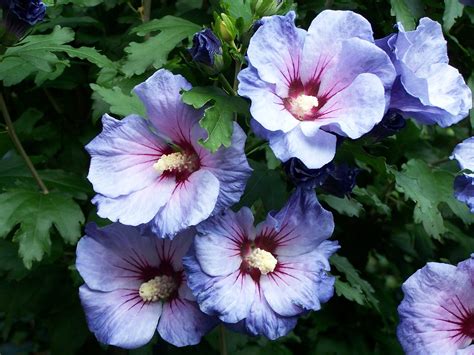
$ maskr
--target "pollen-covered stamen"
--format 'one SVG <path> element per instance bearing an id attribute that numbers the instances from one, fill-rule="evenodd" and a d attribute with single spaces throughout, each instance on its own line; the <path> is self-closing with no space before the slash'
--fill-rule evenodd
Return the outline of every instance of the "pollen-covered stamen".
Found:
<path id="1" fill-rule="evenodd" d="M 319 99 L 315 96 L 301 94 L 296 97 L 289 100 L 291 113 L 298 119 L 304 119 L 314 108 L 318 108 L 319 104 Z"/>
<path id="2" fill-rule="evenodd" d="M 277 264 L 277 260 L 271 253 L 259 248 L 254 248 L 245 258 L 245 260 L 249 266 L 259 269 L 261 273 L 265 275 L 271 272 L 273 272 Z"/>
<path id="3" fill-rule="evenodd" d="M 142 283 L 139 289 L 139 294 L 143 301 L 148 302 L 153 302 L 168 299 L 176 290 L 178 286 L 175 281 L 172 277 L 165 275 L 157 276 L 150 280 L 146 282 Z"/>
<path id="4" fill-rule="evenodd" d="M 194 155 L 181 152 L 173 152 L 175 153 L 166 154 L 162 155 L 159 159 L 153 166 L 158 172 L 172 171 L 180 173 L 185 172 L 194 172 L 197 168 L 197 159 Z"/>

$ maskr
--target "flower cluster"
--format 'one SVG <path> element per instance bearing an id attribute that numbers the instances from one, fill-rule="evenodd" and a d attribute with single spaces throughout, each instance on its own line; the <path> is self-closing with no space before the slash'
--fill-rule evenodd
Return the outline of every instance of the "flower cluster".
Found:
<path id="1" fill-rule="evenodd" d="M 181 102 L 181 92 L 191 88 L 184 77 L 160 70 L 133 90 L 144 102 L 149 119 L 133 115 L 117 120 L 107 115 L 103 116 L 103 131 L 85 147 L 92 157 L 88 177 L 97 193 L 92 202 L 97 204 L 99 216 L 118 222 L 101 229 L 90 226 L 77 248 L 77 268 L 85 282 L 79 292 L 90 328 L 101 342 L 132 349 L 145 344 L 153 337 L 155 327 L 163 339 L 177 346 L 193 345 L 220 320 L 255 335 L 262 334 L 272 339 L 285 335 L 296 325 L 297 317 L 309 310 L 318 310 L 333 294 L 334 278 L 328 274 L 330 269 L 328 259 L 338 248 L 337 243 L 328 241 L 334 227 L 332 215 L 320 206 L 313 191 L 299 188 L 282 210 L 254 228 L 252 214 L 247 207 L 236 213 L 227 209 L 239 200 L 251 171 L 244 153 L 245 134 L 235 123 L 231 146 L 212 153 L 197 143 L 207 134 L 198 124 L 203 112 Z M 183 270 L 182 258 L 194 239 L 194 243 L 184 261 L 186 270 Z"/>
<path id="2" fill-rule="evenodd" d="M 248 66 L 239 73 L 238 93 L 251 100 L 252 128 L 255 134 L 267 140 L 297 188 L 280 212 L 270 212 L 264 221 L 255 226 L 251 208 L 243 207 L 237 212 L 229 209 L 240 200 L 252 171 L 244 151 L 246 136 L 241 127 L 234 121 L 230 144 L 212 152 L 200 144 L 209 135 L 199 124 L 206 108 L 196 109 L 182 102 L 182 93 L 191 89 L 191 84 L 183 77 L 162 68 L 133 90 L 146 107 L 147 118 L 131 115 L 119 120 L 104 114 L 102 132 L 85 147 L 92 158 L 88 178 L 94 187 L 98 215 L 115 223 L 101 229 L 91 224 L 77 247 L 77 268 L 86 283 L 79 290 L 90 328 L 101 342 L 133 349 L 147 343 L 157 331 L 163 339 L 176 346 L 194 345 L 219 322 L 235 330 L 274 339 L 285 335 L 295 327 L 298 317 L 312 310 L 316 311 L 333 296 L 335 279 L 330 273 L 329 259 L 339 248 L 338 242 L 329 240 L 334 230 L 333 216 L 320 205 L 314 191 L 317 186 L 334 195 L 344 197 L 354 189 L 359 169 L 332 162 L 338 146 L 345 138 L 356 139 L 368 134 L 378 141 L 401 130 L 410 116 L 420 123 L 449 126 L 465 117 L 471 105 L 471 93 L 458 71 L 448 64 L 446 46 L 439 24 L 424 18 L 416 30 L 407 32 L 398 24 L 399 33 L 374 41 L 370 22 L 352 11 L 323 11 L 313 21 L 307 31 L 295 26 L 295 13 L 261 18 L 255 28 L 247 52 Z M 399 330 L 400 341 L 410 354 L 426 353 L 440 344 L 446 352 L 469 345 L 473 337 L 473 260 L 468 260 L 457 267 L 432 263 L 411 277 L 404 285 L 405 298 L 399 309 L 402 321 Z M 219 40 L 208 28 L 195 34 L 190 53 L 198 67 L 215 76 L 222 68 L 223 49 Z M 456 181 L 456 196 L 474 211 L 474 175 L 464 172 Z M 453 155 L 464 169 L 474 170 L 474 142 L 472 138 L 458 145 Z M 277 11 L 282 2 L 252 1 L 254 11 Z M 418 311 L 427 294 L 435 295 L 429 308 Z M 221 13 L 221 25 L 231 26 L 230 18 Z"/>

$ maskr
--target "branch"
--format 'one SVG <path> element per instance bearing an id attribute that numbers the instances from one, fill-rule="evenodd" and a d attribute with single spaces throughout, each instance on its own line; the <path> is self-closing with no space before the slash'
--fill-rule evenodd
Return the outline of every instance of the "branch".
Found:
<path id="1" fill-rule="evenodd" d="M 4 117 L 6 124 L 6 129 L 15 147 L 25 162 L 33 177 L 44 194 L 48 194 L 49 191 L 39 175 L 26 152 L 23 147 L 16 133 L 7 108 L 4 98 L 2 93 L 0 91 L 0 109 Z"/>

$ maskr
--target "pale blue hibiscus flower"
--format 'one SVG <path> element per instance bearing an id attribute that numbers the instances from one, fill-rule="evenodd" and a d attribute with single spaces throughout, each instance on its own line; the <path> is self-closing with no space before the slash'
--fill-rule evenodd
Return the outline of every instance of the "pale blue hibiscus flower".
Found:
<path id="1" fill-rule="evenodd" d="M 254 119 L 253 127 L 257 134 L 268 140 L 276 156 L 284 162 L 293 157 L 299 158 L 309 169 L 319 168 L 331 161 L 336 153 L 337 135 L 355 139 L 370 131 L 383 118 L 389 98 L 389 91 L 395 78 L 395 70 L 387 54 L 375 45 L 370 23 L 360 15 L 349 11 L 322 11 L 315 19 L 307 31 L 296 27 L 294 23 L 296 13 L 290 12 L 285 16 L 264 17 L 260 26 L 251 39 L 248 50 L 248 67 L 239 73 L 239 94 L 251 99 L 251 113 Z"/>
<path id="2" fill-rule="evenodd" d="M 412 118 L 423 124 L 437 124 L 443 127 L 447 127 L 458 122 L 466 117 L 472 105 L 471 92 L 458 70 L 448 64 L 447 43 L 443 36 L 441 24 L 428 18 L 422 18 L 415 31 L 405 31 L 402 25 L 398 24 L 398 32 L 375 42 L 390 55 L 397 71 L 397 78 L 392 89 L 391 95 L 390 108 L 398 111 L 406 118 Z"/>
<path id="3" fill-rule="evenodd" d="M 214 155 L 197 142 L 208 134 L 200 127 L 199 122 L 203 112 L 181 102 L 181 91 L 191 89 L 191 85 L 180 75 L 174 75 L 166 70 L 159 70 L 145 82 L 137 86 L 134 91 L 144 103 L 148 114 L 148 121 L 136 115 L 130 115 L 121 120 L 117 120 L 107 115 L 103 117 L 103 131 L 85 147 L 92 157 L 88 178 L 97 194 L 91 201 L 97 205 L 99 216 L 128 225 L 137 225 L 149 223 L 152 231 L 162 237 L 171 237 L 180 231 L 199 223 L 216 213 L 239 201 L 251 172 L 244 151 L 246 135 L 235 122 L 230 148 L 221 147 Z"/>
<path id="4" fill-rule="evenodd" d="M 181 260 L 192 242 L 192 233 L 189 231 L 181 233 L 173 240 L 158 238 L 154 236 L 142 236 L 138 227 L 126 226 L 116 223 L 100 229 L 91 223 L 86 229 L 87 234 L 78 242 L 76 266 L 86 284 L 80 287 L 79 294 L 86 315 L 88 326 L 100 342 L 129 349 L 143 346 L 151 340 L 156 331 L 166 341 L 176 346 L 194 345 L 200 342 L 201 337 L 217 324 L 217 320 L 202 313 L 199 309 L 192 294 L 187 286 Z"/>
<path id="5" fill-rule="evenodd" d="M 265 221 L 254 227 L 254 219 L 250 209 L 245 207 L 236 213 L 230 210 L 199 225 L 193 248 L 183 260 L 189 285 L 202 311 L 210 315 L 216 315 L 224 322 L 232 324 L 232 328 L 242 330 L 254 335 L 263 335 L 272 339 L 286 335 L 296 324 L 298 316 L 310 310 L 319 310 L 322 303 L 328 301 L 333 295 L 334 278 L 328 274 L 330 267 L 328 259 L 339 247 L 337 242 L 327 240 L 335 229 L 332 214 L 321 207 L 313 191 L 299 189 L 290 199 L 284 208 L 276 214 L 269 214 Z"/>

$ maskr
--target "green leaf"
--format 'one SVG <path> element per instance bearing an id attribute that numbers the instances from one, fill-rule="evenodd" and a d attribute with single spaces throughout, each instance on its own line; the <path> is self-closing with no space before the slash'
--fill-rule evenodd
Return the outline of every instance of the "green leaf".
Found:
<path id="1" fill-rule="evenodd" d="M 131 31 L 140 35 L 144 35 L 151 32 L 160 31 L 158 35 L 153 36 L 141 43 L 132 42 L 125 49 L 127 56 L 122 68 L 123 72 L 128 76 L 143 74 L 151 65 L 157 70 L 166 63 L 169 53 L 184 40 L 200 30 L 200 26 L 178 17 L 170 16 L 166 16 L 161 19 L 156 19 L 135 28 Z"/>
<path id="2" fill-rule="evenodd" d="M 116 64 L 109 59 L 109 58 L 104 55 L 99 53 L 95 48 L 89 47 L 84 47 L 76 48 L 69 46 L 63 46 L 56 50 L 62 50 L 67 53 L 70 57 L 75 58 L 83 59 L 88 61 L 93 64 L 94 64 L 100 68 L 104 68 L 115 69 L 117 68 Z"/>
<path id="3" fill-rule="evenodd" d="M 43 181 L 50 190 L 56 189 L 64 193 L 66 193 L 77 199 L 85 200 L 91 192 L 91 187 L 85 178 L 77 175 L 60 170 L 38 170 L 39 175 Z M 19 156 L 8 154 L 0 160 L 0 186 L 7 187 L 12 187 L 18 185 L 18 183 L 28 184 L 31 186 L 36 186 L 36 183 L 24 162 Z"/>
<path id="4" fill-rule="evenodd" d="M 364 210 L 362 205 L 356 200 L 348 197 L 340 198 L 333 195 L 326 195 L 322 194 L 318 196 L 320 200 L 328 204 L 331 208 L 335 210 L 339 213 L 351 217 L 360 217 Z"/>
<path id="5" fill-rule="evenodd" d="M 369 186 L 366 188 L 361 188 L 357 186 L 353 189 L 352 193 L 356 196 L 357 200 L 366 205 L 371 206 L 375 208 L 378 214 L 389 216 L 391 215 L 391 211 L 390 207 L 382 202 L 376 193 L 377 190 L 373 186 Z"/>
<path id="6" fill-rule="evenodd" d="M 43 35 L 32 35 L 28 36 L 16 46 L 8 48 L 3 56 L 0 57 L 0 80 L 3 80 L 6 86 L 10 86 L 18 83 L 31 75 L 35 75 L 35 81 L 38 85 L 44 81 L 54 79 L 62 73 L 65 67 L 69 65 L 69 61 L 59 58 L 57 53 L 65 53 L 71 57 L 85 59 L 101 68 L 116 68 L 116 64 L 93 48 L 85 47 L 77 48 L 64 44 L 74 40 L 74 32 L 68 28 L 63 28 L 56 26 L 51 34 Z"/>
<path id="7" fill-rule="evenodd" d="M 100 95 L 105 102 L 110 105 L 110 112 L 118 115 L 125 116 L 132 114 L 137 114 L 143 116 L 145 115 L 145 111 L 144 107 L 142 103 L 135 94 L 128 95 L 123 93 L 123 92 L 119 87 L 107 88 L 100 86 L 96 84 L 89 84 L 93 91 Z"/>
<path id="8" fill-rule="evenodd" d="M 231 143 L 233 128 L 233 121 L 235 113 L 248 114 L 248 104 L 244 99 L 237 97 L 228 95 L 222 90 L 216 87 L 195 87 L 188 91 L 182 93 L 182 101 L 196 108 L 201 108 L 207 104 L 209 104 L 205 110 L 204 115 L 199 124 L 208 132 L 208 136 L 205 140 L 200 142 L 201 144 L 212 152 L 215 152 L 222 145 L 229 147 Z"/>
<path id="9" fill-rule="evenodd" d="M 457 18 L 461 17 L 463 13 L 464 5 L 459 2 L 459 0 L 444 0 L 445 6 L 445 8 L 443 16 L 443 29 L 447 32 L 449 32 L 452 27 L 455 23 Z"/>
<path id="10" fill-rule="evenodd" d="M 66 243 L 75 244 L 81 235 L 80 226 L 85 220 L 81 210 L 71 197 L 55 192 L 44 194 L 34 190 L 16 189 L 0 194 L 0 236 L 4 237 L 17 226 L 20 227 L 15 231 L 13 240 L 19 243 L 19 253 L 26 267 L 31 268 L 33 261 L 41 261 L 45 252 L 49 252 L 51 245 L 50 231 L 53 224 Z"/>
<path id="11" fill-rule="evenodd" d="M 453 185 L 454 177 L 450 172 L 436 169 L 432 169 L 424 162 L 413 158 L 403 165 L 403 170 L 400 172 L 394 170 L 392 172 L 396 178 L 396 187 L 399 191 L 404 193 L 406 198 L 415 202 L 414 215 L 414 221 L 422 224 L 426 232 L 435 239 L 441 239 L 441 235 L 447 231 L 443 220 L 443 216 L 440 210 L 440 203 L 446 203 L 453 212 L 467 224 L 474 223 L 474 217 L 465 205 L 456 200 L 453 195 Z"/>
<path id="12" fill-rule="evenodd" d="M 361 278 L 357 269 L 351 264 L 347 258 L 337 255 L 333 255 L 330 260 L 331 264 L 340 272 L 344 274 L 347 282 L 342 281 L 338 278 L 335 286 L 337 295 L 342 296 L 349 300 L 354 301 L 361 305 L 368 305 L 378 310 L 378 301 L 375 297 L 373 287 L 366 281 Z"/>
<path id="13" fill-rule="evenodd" d="M 416 23 L 416 18 L 412 13 L 405 0 L 390 0 L 391 6 L 391 14 L 396 17 L 396 22 L 401 22 L 404 27 L 407 31 L 415 29 Z"/>
<path id="14" fill-rule="evenodd" d="M 74 36 L 73 31 L 67 28 L 61 28 L 57 25 L 51 34 L 43 35 L 32 35 L 28 36 L 16 46 L 8 48 L 5 53 L 0 59 L 0 80 L 3 80 L 6 86 L 10 86 L 20 82 L 29 76 L 35 74 L 37 75 L 36 79 L 38 83 L 38 74 L 41 72 L 48 74 L 57 74 L 54 70 L 60 68 L 64 69 L 64 66 L 58 66 L 59 62 L 67 66 L 68 61 L 63 61 L 54 53 L 46 48 L 55 48 L 73 40 Z"/>
<path id="15" fill-rule="evenodd" d="M 286 184 L 277 170 L 269 170 L 264 163 L 249 160 L 249 163 L 253 170 L 252 174 L 248 182 L 244 193 L 238 206 L 252 206 L 256 201 L 261 200 L 266 211 L 277 210 L 283 206 L 287 200 L 288 194 L 286 188 Z"/>

